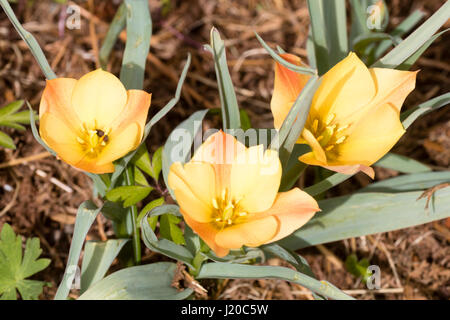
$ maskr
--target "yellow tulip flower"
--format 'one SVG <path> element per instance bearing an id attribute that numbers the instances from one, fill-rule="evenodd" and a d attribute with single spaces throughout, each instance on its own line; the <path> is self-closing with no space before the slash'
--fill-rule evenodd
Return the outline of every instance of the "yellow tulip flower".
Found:
<path id="1" fill-rule="evenodd" d="M 347 57 L 338 63 L 325 74 L 313 98 L 310 111 L 303 131 L 297 143 L 306 143 L 311 147 L 312 151 L 299 157 L 299 160 L 307 164 L 321 166 L 334 171 L 348 174 L 352 174 L 361 170 L 373 178 L 374 172 L 370 166 L 380 159 L 389 151 L 405 132 L 399 117 L 401 107 L 408 94 L 414 89 L 417 72 L 401 71 L 392 69 L 378 68 L 368 69 L 355 53 L 350 53 Z M 271 108 L 274 118 L 274 127 L 279 129 L 296 98 L 308 80 L 309 76 L 296 73 L 276 63 L 275 74 L 274 92 L 271 102 Z M 300 58 L 290 54 L 282 54 L 283 59 L 297 65 L 301 65 Z"/>
<path id="2" fill-rule="evenodd" d="M 43 140 L 61 159 L 74 167 L 93 173 L 106 173 L 114 171 L 113 161 L 122 157 L 139 146 L 142 139 L 147 115 L 151 100 L 151 95 L 141 90 L 126 90 L 120 80 L 112 74 L 101 69 L 97 69 L 82 76 L 79 80 L 68 78 L 60 78 L 48 80 L 41 99 L 39 112 L 40 124 L 40 134 Z"/>
<path id="3" fill-rule="evenodd" d="M 184 165 L 178 162 L 171 165 L 167 183 L 173 190 L 181 212 L 186 222 L 210 247 L 220 257 L 227 255 L 230 249 L 240 249 L 243 245 L 254 247 L 281 239 L 304 225 L 319 209 L 317 202 L 311 196 L 297 188 L 284 192 L 278 193 L 281 177 L 281 164 L 276 151 L 266 150 L 260 145 L 247 148 L 232 136 L 221 131 L 207 139 L 198 149 L 190 161 Z"/>

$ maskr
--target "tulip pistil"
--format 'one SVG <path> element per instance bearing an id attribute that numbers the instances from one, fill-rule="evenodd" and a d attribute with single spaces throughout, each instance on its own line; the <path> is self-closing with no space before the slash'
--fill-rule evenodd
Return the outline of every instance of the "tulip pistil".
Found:
<path id="1" fill-rule="evenodd" d="M 227 189 L 224 189 L 218 197 L 212 199 L 212 205 L 214 209 L 215 222 L 221 227 L 229 226 L 235 223 L 237 219 L 247 216 L 247 212 L 243 211 L 240 207 L 239 203 L 242 199 L 232 199 Z"/>
<path id="2" fill-rule="evenodd" d="M 96 157 L 100 154 L 103 149 L 107 144 L 109 140 L 108 136 L 110 129 L 99 129 L 97 128 L 93 129 L 89 128 L 85 123 L 82 127 L 80 133 L 77 137 L 77 142 L 81 145 L 83 150 L 88 156 L 92 157 Z"/>

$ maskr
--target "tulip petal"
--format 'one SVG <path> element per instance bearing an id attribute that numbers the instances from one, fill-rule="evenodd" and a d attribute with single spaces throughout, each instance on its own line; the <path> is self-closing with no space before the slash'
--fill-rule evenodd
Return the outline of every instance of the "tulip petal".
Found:
<path id="1" fill-rule="evenodd" d="M 75 164 L 81 160 L 84 156 L 84 153 L 76 138 L 77 136 L 75 132 L 67 125 L 67 123 L 52 113 L 48 113 L 41 114 L 40 125 L 39 129 L 41 137 L 46 144 L 53 150 L 56 152 L 59 157 L 70 164 Z"/>
<path id="2" fill-rule="evenodd" d="M 126 104 L 122 113 L 118 115 L 116 119 L 110 124 L 111 131 L 115 132 L 119 132 L 127 127 L 128 123 L 135 122 L 140 126 L 140 141 L 143 135 L 147 117 L 148 112 L 151 102 L 151 94 L 148 93 L 142 90 L 127 90 L 127 100 Z"/>
<path id="3" fill-rule="evenodd" d="M 79 119 L 84 123 L 90 127 L 107 128 L 124 109 L 127 101 L 127 93 L 125 88 L 118 78 L 112 74 L 101 69 L 96 70 L 88 73 L 78 80 L 73 90 L 72 100 L 72 104 Z"/>
<path id="4" fill-rule="evenodd" d="M 299 188 L 295 188 L 289 191 L 277 193 L 278 194 L 272 207 L 264 212 L 256 214 L 256 216 L 265 216 L 267 215 L 276 217 L 279 222 L 279 228 L 277 234 L 269 241 L 272 242 L 277 241 L 287 236 L 298 229 L 309 221 L 317 211 L 320 211 L 317 201 L 305 192 L 300 190 Z"/>
<path id="5" fill-rule="evenodd" d="M 379 68 L 372 68 L 370 71 L 377 87 L 377 94 L 370 104 L 375 106 L 391 103 L 399 112 L 404 101 L 410 92 L 414 90 L 417 73 L 418 71 L 413 72 L 409 71 L 402 71 L 393 69 Z"/>
<path id="6" fill-rule="evenodd" d="M 72 106 L 71 99 L 74 87 L 75 87 L 77 80 L 69 78 L 56 78 L 58 79 L 47 80 L 40 103 L 39 114 L 40 120 L 44 114 L 51 113 L 65 122 L 68 127 L 75 131 L 81 128 L 81 123 Z"/>
<path id="7" fill-rule="evenodd" d="M 315 117 L 314 115 L 320 115 L 324 121 L 330 113 L 335 115 L 334 121 L 342 124 L 347 123 L 349 115 L 361 114 L 357 111 L 361 111 L 363 106 L 370 102 L 376 93 L 376 88 L 372 77 L 368 69 L 355 53 L 350 53 L 346 58 L 341 61 L 332 68 L 324 75 L 320 85 L 315 94 L 312 102 L 309 120 Z"/>
<path id="8" fill-rule="evenodd" d="M 325 152 L 320 144 L 314 136 L 309 130 L 305 128 L 302 133 L 302 134 L 303 139 L 308 143 L 312 150 L 311 154 L 312 153 L 317 160 L 317 163 L 326 164 L 327 162 L 327 158 Z M 306 159 L 306 155 L 305 157 L 301 156 L 299 159 L 303 157 L 303 159 Z"/>
<path id="9" fill-rule="evenodd" d="M 360 171 L 364 172 L 367 175 L 371 178 L 374 179 L 375 175 L 374 169 L 369 166 L 361 165 L 348 165 L 346 166 L 322 166 L 325 168 L 329 170 L 344 174 L 351 175 L 358 173 Z"/>
<path id="10" fill-rule="evenodd" d="M 142 131 L 140 126 L 137 122 L 133 122 L 124 129 L 118 132 L 113 131 L 109 136 L 108 142 L 98 157 L 97 160 L 100 165 L 108 163 L 118 159 L 122 157 L 139 146 L 141 139 Z"/>
<path id="11" fill-rule="evenodd" d="M 247 148 L 246 153 L 239 154 L 235 162 L 231 167 L 230 180 L 230 185 L 229 189 L 234 199 L 241 199 L 240 203 L 240 207 L 247 212 L 258 212 L 266 210 L 271 207 L 276 196 L 280 185 L 282 170 L 281 164 L 278 156 L 278 152 L 271 150 L 264 151 L 263 145 Z"/>
<path id="12" fill-rule="evenodd" d="M 215 238 L 216 234 L 218 233 L 218 229 L 214 227 L 211 223 L 201 223 L 194 220 L 190 218 L 188 214 L 186 214 L 181 208 L 181 212 L 185 220 L 185 221 L 193 231 L 197 233 L 203 241 L 205 241 L 207 245 L 211 248 L 218 257 L 224 257 L 229 253 L 229 249 L 221 247 L 216 243 Z"/>
<path id="13" fill-rule="evenodd" d="M 328 164 L 332 166 L 337 165 L 361 164 L 366 166 L 370 166 L 377 161 L 390 150 L 405 132 L 399 118 L 399 110 L 391 104 L 384 104 L 369 111 L 366 115 L 367 121 L 361 121 L 355 124 L 344 143 L 338 145 L 338 161 Z"/>
<path id="14" fill-rule="evenodd" d="M 310 76 L 302 74 L 292 71 L 276 62 L 275 65 L 275 73 L 274 88 L 271 103 L 271 109 L 274 119 L 274 128 L 279 129 L 283 122 L 297 97 L 307 82 Z M 295 65 L 300 66 L 302 65 L 301 59 L 295 55 L 289 54 L 281 54 L 280 56 L 285 60 Z"/>
<path id="15" fill-rule="evenodd" d="M 212 221 L 212 216 L 213 212 L 212 201 L 215 196 L 215 175 L 213 167 L 209 163 L 199 162 L 189 162 L 183 166 L 180 162 L 175 162 L 170 168 L 168 179 L 168 183 L 174 192 L 178 203 L 183 211 L 193 220 L 203 223 Z"/>
<path id="16" fill-rule="evenodd" d="M 268 242 L 275 236 L 278 230 L 278 220 L 273 216 L 268 216 L 263 218 L 250 220 L 246 222 L 225 228 L 217 233 L 215 240 L 218 245 L 225 248 L 238 249 L 245 245 L 251 247 L 256 247 Z"/>

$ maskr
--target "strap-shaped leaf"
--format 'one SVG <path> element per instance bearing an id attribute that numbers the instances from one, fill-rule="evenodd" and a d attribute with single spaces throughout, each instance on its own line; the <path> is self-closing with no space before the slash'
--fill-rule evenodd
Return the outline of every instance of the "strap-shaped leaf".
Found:
<path id="1" fill-rule="evenodd" d="M 71 245 L 70 247 L 68 260 L 64 274 L 55 296 L 55 300 L 65 300 L 69 293 L 78 267 L 78 263 L 84 241 L 91 226 L 102 208 L 97 208 L 93 202 L 89 200 L 84 202 L 79 206 L 76 218 L 74 230 Z"/>
<path id="2" fill-rule="evenodd" d="M 180 300 L 189 297 L 193 291 L 189 288 L 180 292 L 171 285 L 176 271 L 176 264 L 169 262 L 158 262 L 156 263 L 126 268 L 112 274 L 95 284 L 79 297 L 79 300 Z"/>
<path id="3" fill-rule="evenodd" d="M 190 251 L 186 247 L 176 244 L 170 240 L 164 239 L 159 240 L 149 224 L 148 219 L 146 218 L 156 215 L 167 214 L 171 214 L 177 216 L 181 216 L 178 207 L 174 205 L 163 205 L 155 208 L 148 213 L 144 217 L 141 221 L 142 238 L 146 246 L 151 250 L 165 255 L 172 258 L 183 262 L 192 268 L 193 266 L 192 261 L 194 257 Z"/>
<path id="4" fill-rule="evenodd" d="M 301 134 L 309 113 L 310 106 L 315 92 L 319 84 L 317 76 L 312 76 L 298 96 L 285 119 L 278 133 L 278 137 L 271 143 L 270 148 L 279 150 L 281 164 L 285 167 L 289 159 L 295 144 Z"/>
<path id="5" fill-rule="evenodd" d="M 432 111 L 440 108 L 449 104 L 450 104 L 450 92 L 446 93 L 431 99 L 421 104 L 402 113 L 400 117 L 403 125 L 405 129 L 409 127 L 416 119 L 423 115 L 427 114 Z"/>
<path id="6" fill-rule="evenodd" d="M 226 57 L 226 53 L 224 41 L 222 40 L 218 31 L 216 28 L 212 28 L 210 38 L 211 36 L 211 46 L 206 46 L 204 47 L 213 54 L 214 62 L 220 97 L 222 111 L 223 129 L 236 129 L 240 128 L 240 117 L 239 108 L 234 88 L 228 68 Z"/>
<path id="7" fill-rule="evenodd" d="M 314 68 L 303 67 L 295 65 L 285 60 L 277 54 L 274 50 L 270 48 L 264 40 L 255 32 L 255 35 L 257 39 L 268 53 L 274 60 L 290 70 L 299 73 L 304 74 L 317 75 L 317 70 L 313 69 Z M 311 65 L 311 60 L 310 63 Z"/>
<path id="8" fill-rule="evenodd" d="M 102 68 L 106 69 L 109 56 L 118 37 L 121 32 L 125 27 L 126 23 L 126 17 L 127 9 L 124 2 L 119 7 L 110 25 L 107 33 L 105 37 L 101 48 L 99 52 L 99 60 Z"/>
<path id="9" fill-rule="evenodd" d="M 450 17 L 450 1 L 446 1 L 437 11 L 403 41 L 386 55 L 375 63 L 372 67 L 383 67 L 394 68 L 400 65 L 422 47 L 433 35 L 441 26 L 445 24 Z"/>
<path id="10" fill-rule="evenodd" d="M 312 196 L 316 196 L 339 184 L 353 176 L 354 175 L 349 175 L 338 173 L 336 173 L 318 183 L 304 189 L 304 191 L 311 195 Z"/>
<path id="11" fill-rule="evenodd" d="M 162 168 L 164 181 L 173 199 L 175 199 L 174 194 L 168 184 L 168 176 L 170 168 L 173 162 L 179 161 L 183 163 L 189 160 L 188 158 L 191 153 L 191 147 L 197 134 L 202 128 L 201 124 L 208 111 L 208 109 L 194 112 L 188 119 L 185 120 L 176 127 L 169 136 L 164 146 L 162 156 Z"/>
<path id="12" fill-rule="evenodd" d="M 168 113 L 178 102 L 180 98 L 181 94 L 182 87 L 184 83 L 191 61 L 191 56 L 192 55 L 188 54 L 187 60 L 184 66 L 178 82 L 176 90 L 175 95 L 162 109 L 155 114 L 145 126 L 144 135 L 141 144 L 144 143 L 148 136 L 152 127 Z M 124 157 L 119 161 L 115 163 L 115 172 L 112 174 L 110 187 L 113 188 L 119 178 L 128 164 L 137 152 L 137 148 Z"/>
<path id="13" fill-rule="evenodd" d="M 233 278 L 256 279 L 277 279 L 289 281 L 305 287 L 321 295 L 337 300 L 348 300 L 353 298 L 349 296 L 326 281 L 319 281 L 309 276 L 289 268 L 274 266 L 261 266 L 215 262 L 204 264 L 196 278 L 201 279 L 215 278 L 222 279 Z"/>
<path id="14" fill-rule="evenodd" d="M 85 292 L 92 285 L 104 278 L 106 273 L 124 245 L 130 240 L 128 239 L 111 239 L 107 241 L 86 241 L 81 271 L 81 293 Z"/>
<path id="15" fill-rule="evenodd" d="M 411 158 L 405 156 L 392 153 L 387 153 L 386 155 L 375 163 L 374 166 L 378 166 L 394 170 L 405 173 L 417 173 L 431 171 L 431 168 Z"/>
<path id="16" fill-rule="evenodd" d="M 359 190 L 358 192 L 380 192 L 393 193 L 411 191 L 416 191 L 428 189 L 440 184 L 450 182 L 450 172 L 426 172 L 422 173 L 418 173 L 403 175 L 396 177 L 376 182 L 369 185 Z"/>
<path id="17" fill-rule="evenodd" d="M 314 50 L 316 58 L 316 62 L 319 75 L 323 75 L 330 67 L 329 55 L 330 53 L 327 40 L 326 33 L 327 28 L 326 28 L 324 12 L 324 0 L 307 0 L 308 7 L 311 24 L 310 24 L 312 35 L 312 40 L 314 44 Z"/>
<path id="18" fill-rule="evenodd" d="M 152 33 L 152 23 L 149 10 L 149 5 L 147 0 L 125 0 L 126 14 L 126 24 L 127 36 L 120 75 L 120 78 L 122 82 L 127 89 L 142 89 L 143 87 L 146 60 L 150 47 L 150 40 Z"/>
<path id="19" fill-rule="evenodd" d="M 425 209 L 427 199 L 417 199 L 424 193 L 420 191 L 395 193 L 379 193 L 373 192 L 353 194 L 319 201 L 319 206 L 322 211 L 318 213 L 304 226 L 278 243 L 284 247 L 294 250 L 309 246 L 377 233 L 406 228 L 450 217 L 450 188 L 445 188 L 436 191 L 432 197 L 429 209 Z"/>
<path id="20" fill-rule="evenodd" d="M 345 0 L 335 0 L 331 1 L 324 1 L 323 4 L 324 15 L 329 47 L 329 55 L 328 59 L 331 67 L 333 66 L 346 57 L 348 53 L 348 45 L 347 28 Z"/>

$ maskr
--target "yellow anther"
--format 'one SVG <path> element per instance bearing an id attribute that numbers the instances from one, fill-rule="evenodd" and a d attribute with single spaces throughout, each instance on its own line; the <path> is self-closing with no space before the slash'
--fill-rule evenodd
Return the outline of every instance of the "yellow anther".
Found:
<path id="1" fill-rule="evenodd" d="M 344 142 L 344 140 L 348 137 L 345 136 L 341 136 L 343 137 L 338 138 L 335 143 L 335 144 L 339 144 L 343 142 Z"/>
<path id="2" fill-rule="evenodd" d="M 228 219 L 227 222 L 227 224 L 231 225 L 232 224 L 232 220 L 230 219 Z"/>
<path id="3" fill-rule="evenodd" d="M 334 148 L 334 145 L 330 145 L 326 147 L 325 150 L 328 151 L 329 151 Z"/>
<path id="4" fill-rule="evenodd" d="M 77 141 L 81 144 L 85 144 L 85 141 L 81 138 L 77 136 Z"/>
<path id="5" fill-rule="evenodd" d="M 346 125 L 341 127 L 336 131 L 339 132 L 340 132 L 346 129 L 351 125 L 349 124 Z"/>
<path id="6" fill-rule="evenodd" d="M 319 142 L 323 139 L 323 135 L 321 135 L 315 139 L 318 141 Z"/>
<path id="7" fill-rule="evenodd" d="M 212 201 L 212 204 L 215 209 L 219 209 L 219 206 L 216 198 L 215 197 Z"/>
<path id="8" fill-rule="evenodd" d="M 334 119 L 336 115 L 333 113 L 332 113 L 328 115 L 326 119 L 325 124 L 328 126 Z"/>
<path id="9" fill-rule="evenodd" d="M 241 212 L 240 211 L 239 216 L 243 217 L 241 216 L 246 216 L 247 214 L 247 212 Z"/>
<path id="10" fill-rule="evenodd" d="M 316 132 L 318 128 L 318 119 L 316 119 L 313 121 L 312 128 L 313 132 Z"/>

